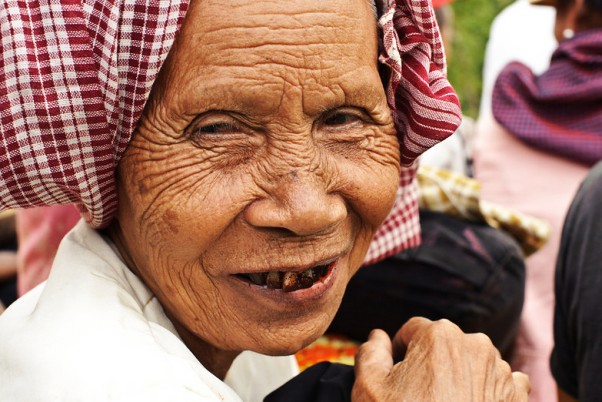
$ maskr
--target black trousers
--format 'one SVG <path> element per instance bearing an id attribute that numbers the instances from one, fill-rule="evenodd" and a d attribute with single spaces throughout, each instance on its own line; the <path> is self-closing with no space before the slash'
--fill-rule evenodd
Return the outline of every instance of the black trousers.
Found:
<path id="1" fill-rule="evenodd" d="M 374 265 L 362 267 L 349 283 L 340 308 L 328 332 L 345 335 L 362 342 L 373 328 L 381 328 L 391 336 L 412 316 L 423 316 L 433 320 L 445 318 L 455 323 L 465 332 L 482 332 L 488 335 L 506 359 L 510 356 L 524 300 L 525 278 L 524 257 L 517 243 L 508 234 L 484 224 L 475 224 L 438 213 L 420 211 L 423 241 L 420 247 L 408 250 Z"/>

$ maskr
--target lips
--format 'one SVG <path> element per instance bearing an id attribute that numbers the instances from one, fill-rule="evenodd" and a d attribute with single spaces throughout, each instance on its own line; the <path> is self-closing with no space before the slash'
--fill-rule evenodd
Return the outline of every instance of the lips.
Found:
<path id="1" fill-rule="evenodd" d="M 237 277 L 250 282 L 256 285 L 266 287 L 272 289 L 281 289 L 286 292 L 290 292 L 302 289 L 306 289 L 311 287 L 323 278 L 327 276 L 333 263 L 330 264 L 317 266 L 300 272 L 288 271 L 273 271 L 253 273 L 246 273 L 237 274 Z"/>

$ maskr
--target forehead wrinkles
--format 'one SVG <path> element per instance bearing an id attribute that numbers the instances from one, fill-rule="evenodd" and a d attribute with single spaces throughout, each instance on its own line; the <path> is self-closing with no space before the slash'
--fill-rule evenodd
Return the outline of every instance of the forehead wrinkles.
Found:
<path id="1" fill-rule="evenodd" d="M 214 64 L 222 66 L 254 66 L 273 63 L 308 69 L 326 70 L 339 60 L 341 55 L 354 54 L 356 58 L 363 55 L 371 33 L 375 42 L 376 36 L 375 22 L 363 0 L 355 0 L 342 2 L 335 0 L 271 1 L 244 2 L 238 5 L 229 2 L 228 7 L 210 0 L 203 0 L 198 10 L 193 10 L 193 14 L 187 17 L 196 21 L 192 30 L 187 33 L 190 42 L 206 64 Z"/>
<path id="2" fill-rule="evenodd" d="M 266 1 L 230 0 L 226 2 L 210 0 L 193 0 L 181 31 L 163 68 L 153 95 L 161 103 L 165 103 L 169 113 L 188 117 L 209 109 L 218 109 L 269 114 L 281 107 L 283 93 L 292 87 L 303 88 L 296 101 L 310 115 L 345 100 L 350 90 L 347 74 L 360 71 L 372 71 L 367 75 L 362 72 L 364 84 L 381 87 L 376 67 L 377 49 L 376 21 L 366 0 L 290 0 Z M 360 91 L 365 94 L 366 87 Z"/>

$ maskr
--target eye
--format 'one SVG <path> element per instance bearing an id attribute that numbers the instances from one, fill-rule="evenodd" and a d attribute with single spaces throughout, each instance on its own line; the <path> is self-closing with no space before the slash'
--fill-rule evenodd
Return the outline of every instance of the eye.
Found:
<path id="1" fill-rule="evenodd" d="M 332 114 L 324 119 L 323 123 L 327 126 L 341 126 L 351 124 L 360 121 L 361 119 L 360 117 L 354 114 L 342 112 L 337 112 Z"/>
<path id="2" fill-rule="evenodd" d="M 220 123 L 215 123 L 198 126 L 195 130 L 196 134 L 223 134 L 232 133 L 240 130 L 233 124 L 228 122 L 218 122 Z"/>
<path id="3" fill-rule="evenodd" d="M 248 126 L 230 113 L 216 112 L 211 111 L 197 117 L 189 126 L 186 131 L 191 139 L 200 140 L 204 138 L 213 140 L 230 138 L 230 139 L 248 135 L 251 132 Z"/>

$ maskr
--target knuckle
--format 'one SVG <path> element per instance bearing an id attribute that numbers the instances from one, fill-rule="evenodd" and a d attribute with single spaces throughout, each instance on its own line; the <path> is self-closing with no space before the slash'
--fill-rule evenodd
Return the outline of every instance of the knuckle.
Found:
<path id="1" fill-rule="evenodd" d="M 512 372 L 512 377 L 516 386 L 523 389 L 528 393 L 531 391 L 531 384 L 529 376 L 521 372 Z"/>
<path id="2" fill-rule="evenodd" d="M 475 342 L 489 347 L 489 346 L 493 347 L 493 345 L 489 337 L 483 333 L 474 333 L 469 335 L 473 340 Z"/>
<path id="3" fill-rule="evenodd" d="M 450 321 L 446 319 L 440 319 L 442 320 L 435 321 L 431 327 L 433 333 L 442 334 L 452 333 L 454 330 L 455 324 L 454 324 Z"/>
<path id="4" fill-rule="evenodd" d="M 510 365 L 505 361 L 500 359 L 497 363 L 497 369 L 500 374 L 504 376 L 510 376 L 512 375 L 512 371 Z"/>
<path id="5" fill-rule="evenodd" d="M 406 323 L 409 324 L 413 324 L 421 321 L 421 318 L 417 316 L 412 316 L 414 317 L 409 318 Z"/>
<path id="6" fill-rule="evenodd" d="M 447 319 L 440 319 L 436 321 L 433 322 L 434 326 L 445 328 L 455 327 L 456 325 L 449 320 Z"/>
<path id="7" fill-rule="evenodd" d="M 436 321 L 430 326 L 424 336 L 431 342 L 435 343 L 440 342 L 445 340 L 449 340 L 456 339 L 464 335 L 457 325 L 446 319 L 443 319 Z"/>
<path id="8" fill-rule="evenodd" d="M 366 343 L 364 343 L 358 347 L 355 353 L 355 359 L 360 361 L 364 359 L 366 356 L 370 354 L 369 349 L 370 351 L 370 345 Z"/>
<path id="9" fill-rule="evenodd" d="M 496 349 L 491 340 L 488 336 L 482 333 L 474 333 L 467 335 L 474 347 L 478 348 L 481 352 L 489 351 L 492 353 L 496 354 Z"/>

